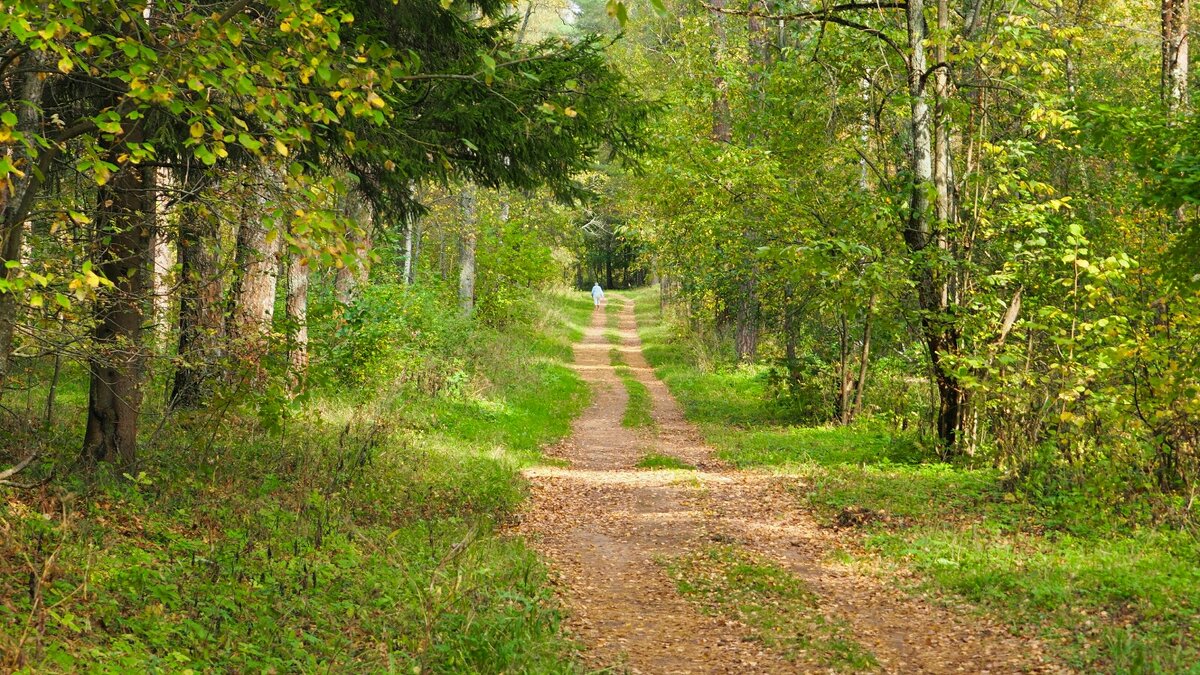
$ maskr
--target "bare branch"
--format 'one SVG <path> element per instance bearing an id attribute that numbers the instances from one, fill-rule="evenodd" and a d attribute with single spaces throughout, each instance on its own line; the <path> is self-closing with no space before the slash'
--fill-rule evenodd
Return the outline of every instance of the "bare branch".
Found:
<path id="1" fill-rule="evenodd" d="M 0 472 L 0 481 L 7 479 L 18 473 L 24 469 L 38 456 L 38 452 L 33 452 L 14 466 L 9 469 Z"/>

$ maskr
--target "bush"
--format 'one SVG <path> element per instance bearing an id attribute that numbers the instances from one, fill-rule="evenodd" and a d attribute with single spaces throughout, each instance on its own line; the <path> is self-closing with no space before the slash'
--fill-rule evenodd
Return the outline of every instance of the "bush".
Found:
<path id="1" fill-rule="evenodd" d="M 333 338 L 326 365 L 342 384 L 357 386 L 397 383 L 413 386 L 425 394 L 436 394 L 463 382 L 465 354 L 471 339 L 471 323 L 460 316 L 446 296 L 435 289 L 388 284 L 364 287 L 350 306 L 346 308 Z"/>

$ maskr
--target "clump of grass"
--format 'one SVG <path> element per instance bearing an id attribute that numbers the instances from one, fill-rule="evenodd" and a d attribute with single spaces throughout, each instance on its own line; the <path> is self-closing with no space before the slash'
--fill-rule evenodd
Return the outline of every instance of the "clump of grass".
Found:
<path id="1" fill-rule="evenodd" d="M 648 453 L 635 464 L 636 468 L 651 469 L 695 470 L 696 467 L 672 456 L 656 453 Z"/>
<path id="2" fill-rule="evenodd" d="M 667 570 L 683 596 L 699 604 L 706 613 L 730 618 L 748 625 L 753 637 L 790 660 L 803 659 L 817 666 L 840 672 L 853 672 L 877 667 L 878 663 L 874 656 L 852 638 L 850 629 L 844 621 L 831 618 L 821 612 L 817 598 L 799 578 L 773 563 L 735 546 L 711 546 L 668 563 Z"/>
<path id="3" fill-rule="evenodd" d="M 622 421 L 623 426 L 631 428 L 642 428 L 654 426 L 652 411 L 653 407 L 649 389 L 635 377 L 624 358 L 622 352 L 615 347 L 609 350 L 610 362 L 627 391 L 627 404 Z"/>
<path id="4" fill-rule="evenodd" d="M 620 367 L 627 366 L 627 362 L 625 361 L 623 353 L 620 349 L 614 347 L 609 350 L 610 364 L 615 367 Z"/>
<path id="5" fill-rule="evenodd" d="M 617 302 L 615 297 L 610 297 L 606 302 L 604 306 L 605 312 L 606 326 L 610 331 L 615 331 L 619 328 L 620 313 L 623 307 L 623 303 Z"/>

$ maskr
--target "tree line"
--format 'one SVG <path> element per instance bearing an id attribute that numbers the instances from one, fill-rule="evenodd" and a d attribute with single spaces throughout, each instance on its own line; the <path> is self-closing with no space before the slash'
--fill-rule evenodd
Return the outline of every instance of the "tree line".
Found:
<path id="1" fill-rule="evenodd" d="M 569 28 L 541 31 L 533 3 L 350 0 L 180 2 L 14 1 L 0 9 L 0 255 L 0 393 L 21 389 L 23 372 L 50 379 L 47 421 L 62 364 L 85 363 L 89 383 L 82 458 L 129 466 L 136 461 L 151 383 L 162 384 L 162 419 L 254 391 L 303 389 L 309 361 L 308 308 L 311 281 L 327 282 L 341 307 L 350 306 L 370 273 L 396 284 L 413 284 L 424 274 L 455 279 L 463 313 L 477 309 L 476 260 L 516 255 L 521 241 L 552 242 L 570 234 L 570 217 L 561 206 L 589 195 L 577 177 L 599 160 L 616 161 L 641 151 L 649 106 L 632 94 L 626 80 L 604 57 L 609 39 Z M 483 237 L 494 249 L 476 250 Z"/>
<path id="2" fill-rule="evenodd" d="M 640 174 L 625 173 L 609 208 L 622 212 L 655 260 L 665 296 L 701 331 L 710 331 L 735 362 L 763 364 L 797 417 L 845 424 L 867 414 L 927 430 L 944 456 L 983 455 L 1019 475 L 1054 467 L 1120 466 L 1122 479 L 1187 491 L 1198 475 L 1196 279 L 1188 268 L 1195 259 L 1195 122 L 1189 103 L 1189 5 L 1172 0 L 1153 7 L 1097 0 L 999 3 L 989 0 L 814 3 L 712 0 L 646 8 L 629 26 L 619 62 L 666 111 L 650 127 L 657 148 Z"/>

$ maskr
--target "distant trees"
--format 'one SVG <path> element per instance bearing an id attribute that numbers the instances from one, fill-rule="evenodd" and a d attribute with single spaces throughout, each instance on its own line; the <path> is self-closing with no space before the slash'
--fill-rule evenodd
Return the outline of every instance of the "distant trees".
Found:
<path id="1" fill-rule="evenodd" d="M 1163 2 L 1160 13 L 1104 1 L 1068 14 L 1040 6 L 909 1 L 900 3 L 842 3 L 812 9 L 753 3 L 675 3 L 668 18 L 640 17 L 621 56 L 633 76 L 661 94 L 669 112 L 652 126 L 652 139 L 662 148 L 609 209 L 627 212 L 667 290 L 692 323 L 724 337 L 730 359 L 744 360 L 755 351 L 741 326 L 761 326 L 758 360 L 770 364 L 780 397 L 808 418 L 846 423 L 872 410 L 899 423 L 927 425 L 945 455 L 984 454 L 1017 472 L 1044 461 L 1074 463 L 1111 452 L 1177 486 L 1200 476 L 1180 459 L 1196 452 L 1190 383 L 1166 353 L 1191 354 L 1196 306 L 1170 256 L 1193 254 L 1194 223 L 1180 205 L 1194 200 L 1187 134 L 1188 3 Z M 746 30 L 746 49 L 732 49 L 729 36 Z M 1161 35 L 1152 47 L 1128 35 Z M 766 58 L 761 37 L 765 25 L 771 28 Z"/>

